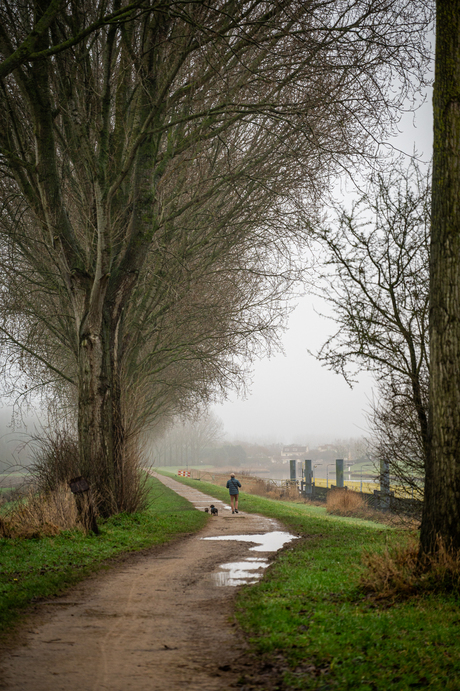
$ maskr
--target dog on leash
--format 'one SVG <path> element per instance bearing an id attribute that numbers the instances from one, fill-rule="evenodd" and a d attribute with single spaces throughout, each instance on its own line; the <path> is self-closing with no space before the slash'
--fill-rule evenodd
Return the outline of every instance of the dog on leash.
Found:
<path id="1" fill-rule="evenodd" d="M 210 511 L 211 515 L 217 516 L 218 514 L 218 509 L 213 505 L 210 506 Z"/>

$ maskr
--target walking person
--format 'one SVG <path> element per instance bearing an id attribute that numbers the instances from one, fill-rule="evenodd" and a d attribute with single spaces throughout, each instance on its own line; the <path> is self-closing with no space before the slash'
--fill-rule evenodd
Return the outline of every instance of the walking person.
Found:
<path id="1" fill-rule="evenodd" d="M 231 504 L 232 514 L 237 513 L 238 515 L 238 504 L 239 488 L 241 488 L 241 482 L 236 478 L 234 473 L 231 473 L 231 476 L 226 485 L 227 489 L 229 489 Z"/>

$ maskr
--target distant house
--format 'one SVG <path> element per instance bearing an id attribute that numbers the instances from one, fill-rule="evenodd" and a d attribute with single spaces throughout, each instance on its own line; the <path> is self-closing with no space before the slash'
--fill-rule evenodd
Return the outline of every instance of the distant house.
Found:
<path id="1" fill-rule="evenodd" d="M 308 446 L 293 445 L 289 445 L 283 447 L 281 451 L 281 456 L 283 460 L 288 460 L 292 459 L 299 460 L 304 460 L 305 456 L 308 452 Z"/>

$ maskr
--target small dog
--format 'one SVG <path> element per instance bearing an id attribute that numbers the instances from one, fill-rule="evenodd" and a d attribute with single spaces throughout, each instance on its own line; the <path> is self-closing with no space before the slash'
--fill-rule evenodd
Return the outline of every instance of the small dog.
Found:
<path id="1" fill-rule="evenodd" d="M 206 507 L 204 508 L 204 512 L 209 513 L 209 509 L 210 508 Z"/>
<path id="2" fill-rule="evenodd" d="M 213 505 L 211 505 L 210 508 L 211 515 L 217 516 L 218 514 L 218 509 Z"/>

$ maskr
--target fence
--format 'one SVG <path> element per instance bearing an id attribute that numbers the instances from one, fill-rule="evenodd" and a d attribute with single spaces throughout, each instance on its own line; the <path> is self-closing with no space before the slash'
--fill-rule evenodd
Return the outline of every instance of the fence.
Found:
<path id="1" fill-rule="evenodd" d="M 364 481 L 358 480 L 344 480 L 343 485 L 352 491 L 359 492 L 365 494 L 371 494 L 381 489 L 380 484 L 374 481 Z M 396 497 L 400 498 L 415 499 L 415 494 L 413 489 L 408 489 L 390 482 L 390 492 Z M 315 478 L 314 483 L 315 487 L 320 487 L 327 488 L 332 486 L 331 480 L 329 480 L 322 478 Z M 417 492 L 418 495 L 422 495 L 420 488 Z"/>
<path id="2" fill-rule="evenodd" d="M 346 472 L 346 475 L 355 475 L 355 479 L 343 479 L 343 486 L 352 491 L 373 495 L 375 491 L 380 491 L 382 485 L 374 480 L 363 480 L 359 474 Z M 193 479 L 207 481 L 224 487 L 229 477 L 229 473 L 222 473 L 193 469 L 188 471 L 182 470 L 177 471 L 179 476 L 187 474 Z M 415 499 L 413 490 L 409 490 L 401 486 L 390 482 L 389 490 L 394 497 L 406 499 Z M 279 488 L 285 487 L 294 482 L 300 487 L 304 478 L 292 479 L 272 479 L 263 477 L 263 481 Z M 335 478 L 320 478 L 316 477 L 312 479 L 312 485 L 316 488 L 331 488 L 335 486 Z M 247 476 L 244 480 L 250 480 L 253 476 Z M 240 475 L 244 478 L 244 472 Z M 421 494 L 420 489 L 418 494 Z"/>
<path id="3" fill-rule="evenodd" d="M 358 474 L 359 479 L 343 479 L 343 488 L 360 493 L 371 508 L 419 516 L 421 512 L 422 501 L 414 497 L 411 491 L 397 485 L 391 484 L 388 473 L 381 484 L 374 481 L 363 480 L 362 474 Z M 311 478 L 310 492 L 306 492 L 305 476 L 299 479 L 270 479 L 244 475 L 242 472 L 241 477 L 245 492 L 259 494 L 262 483 L 267 494 L 276 493 L 280 496 L 293 496 L 293 492 L 299 496 L 322 502 L 326 501 L 328 492 L 335 488 L 334 480 L 330 478 Z M 207 481 L 225 487 L 230 474 L 194 469 L 190 471 L 193 479 Z"/>

